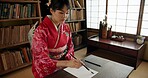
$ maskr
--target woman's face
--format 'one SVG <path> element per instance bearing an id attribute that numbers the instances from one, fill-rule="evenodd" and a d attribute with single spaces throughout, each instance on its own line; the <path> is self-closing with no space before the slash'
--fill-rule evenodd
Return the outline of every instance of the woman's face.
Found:
<path id="1" fill-rule="evenodd" d="M 58 23 L 63 23 L 68 17 L 69 13 L 68 8 L 67 9 L 66 5 L 62 8 L 64 9 L 59 10 L 55 10 L 55 11 L 51 9 L 50 12 L 51 10 L 52 15 L 52 19 L 55 23 L 60 24 Z"/>

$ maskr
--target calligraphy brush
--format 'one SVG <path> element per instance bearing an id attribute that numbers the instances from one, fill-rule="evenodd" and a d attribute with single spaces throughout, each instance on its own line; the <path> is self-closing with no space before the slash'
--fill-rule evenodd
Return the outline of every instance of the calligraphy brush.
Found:
<path id="1" fill-rule="evenodd" d="M 94 74 L 82 61 L 80 61 L 83 66 L 89 71 L 93 74 Z M 75 57 L 71 54 L 70 54 L 74 59 L 78 59 Z"/>

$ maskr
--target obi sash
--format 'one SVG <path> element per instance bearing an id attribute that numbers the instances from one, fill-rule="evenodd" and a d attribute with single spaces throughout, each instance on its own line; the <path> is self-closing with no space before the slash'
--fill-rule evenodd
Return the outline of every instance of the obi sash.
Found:
<path id="1" fill-rule="evenodd" d="M 67 53 L 67 45 L 65 45 L 65 46 L 54 49 L 48 49 L 50 53 L 49 52 L 49 57 L 53 59 L 64 59 L 64 57 Z"/>

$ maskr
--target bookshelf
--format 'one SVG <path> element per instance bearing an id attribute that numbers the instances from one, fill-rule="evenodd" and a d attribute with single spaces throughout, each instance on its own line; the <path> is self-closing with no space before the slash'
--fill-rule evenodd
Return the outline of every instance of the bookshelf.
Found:
<path id="1" fill-rule="evenodd" d="M 69 17 L 66 22 L 69 23 L 69 26 L 71 30 L 73 36 L 73 40 L 75 51 L 80 49 L 86 47 L 87 43 L 86 45 L 87 41 L 87 32 L 86 17 L 86 1 L 84 0 L 69 0 L 70 4 L 70 10 Z"/>
<path id="2" fill-rule="evenodd" d="M 14 71 L 28 66 L 31 65 L 32 60 L 30 46 L 28 39 L 28 32 L 30 29 L 34 24 L 37 21 L 41 22 L 42 19 L 40 9 L 40 1 L 38 0 L 0 0 L 0 76 L 1 76 Z"/>

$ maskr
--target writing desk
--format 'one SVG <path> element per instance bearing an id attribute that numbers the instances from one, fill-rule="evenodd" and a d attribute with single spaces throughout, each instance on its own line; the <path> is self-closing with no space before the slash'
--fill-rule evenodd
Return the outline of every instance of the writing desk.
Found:
<path id="1" fill-rule="evenodd" d="M 134 68 L 129 66 L 118 63 L 110 60 L 106 59 L 93 55 L 89 55 L 82 60 L 86 65 L 87 66 L 92 69 L 98 71 L 98 73 L 92 78 L 128 78 L 129 74 L 133 71 Z M 46 78 L 76 78 L 76 77 L 63 70 L 60 70 L 52 74 L 47 76 Z M 89 62 L 84 62 L 84 60 L 86 60 L 94 63 L 97 64 L 101 65 L 101 67 L 88 63 Z"/>
<path id="2" fill-rule="evenodd" d="M 87 52 L 91 54 L 95 53 L 95 55 L 98 55 L 100 57 L 106 58 L 114 61 L 122 63 L 127 65 L 132 66 L 136 69 L 140 64 L 143 58 L 144 50 L 145 52 L 145 46 L 147 45 L 143 44 L 140 45 L 133 41 L 130 41 L 126 40 L 122 42 L 115 41 L 108 39 L 104 39 L 100 38 L 97 36 L 95 37 L 89 38 L 87 42 L 88 42 L 87 45 L 87 50 L 88 50 Z"/>

